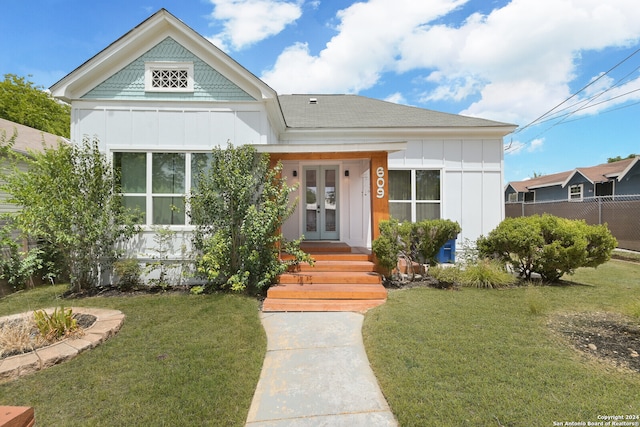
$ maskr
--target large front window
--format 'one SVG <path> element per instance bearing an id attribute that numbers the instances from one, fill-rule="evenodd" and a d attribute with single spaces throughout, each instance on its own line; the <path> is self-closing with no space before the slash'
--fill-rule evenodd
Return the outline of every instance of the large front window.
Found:
<path id="1" fill-rule="evenodd" d="M 211 153 L 158 153 L 136 152 L 114 152 L 114 166 L 117 172 L 119 188 L 123 196 L 123 202 L 124 206 L 137 211 L 141 214 L 141 223 L 147 225 L 184 225 L 186 221 L 185 197 L 196 184 L 199 173 L 207 170 L 211 157 Z"/>
<path id="2" fill-rule="evenodd" d="M 389 207 L 391 216 L 400 221 L 409 221 L 416 222 L 428 219 L 439 219 L 441 216 L 441 186 L 440 182 L 441 172 L 438 170 L 417 170 L 389 170 Z"/>

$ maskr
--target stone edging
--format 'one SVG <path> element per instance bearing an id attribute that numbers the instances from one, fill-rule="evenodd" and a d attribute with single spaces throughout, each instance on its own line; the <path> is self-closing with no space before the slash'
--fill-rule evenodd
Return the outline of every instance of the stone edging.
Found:
<path id="1" fill-rule="evenodd" d="M 116 310 L 86 307 L 71 307 L 73 314 L 88 314 L 96 317 L 94 324 L 84 330 L 84 335 L 74 338 L 67 338 L 45 347 L 40 348 L 28 353 L 12 356 L 0 360 L 0 382 L 14 379 L 71 359 L 84 351 L 95 347 L 117 333 L 123 324 L 125 316 L 121 311 Z M 0 322 L 32 315 L 33 311 L 0 318 Z M 52 313 L 54 308 L 46 309 L 47 313 Z"/>

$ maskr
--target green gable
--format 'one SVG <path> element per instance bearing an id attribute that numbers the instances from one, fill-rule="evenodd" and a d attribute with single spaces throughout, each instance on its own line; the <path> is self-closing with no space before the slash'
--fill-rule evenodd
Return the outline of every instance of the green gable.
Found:
<path id="1" fill-rule="evenodd" d="M 127 66 L 97 86 L 82 97 L 84 99 L 138 100 L 166 100 L 223 101 L 250 101 L 255 99 L 170 37 L 168 37 Z M 146 93 L 144 80 L 145 62 L 155 62 L 158 61 L 192 62 L 194 66 L 194 91 L 190 93 Z"/>

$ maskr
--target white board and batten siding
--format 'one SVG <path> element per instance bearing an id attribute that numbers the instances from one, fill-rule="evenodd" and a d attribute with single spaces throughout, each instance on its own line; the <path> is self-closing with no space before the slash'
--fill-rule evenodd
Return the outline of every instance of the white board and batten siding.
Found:
<path id="1" fill-rule="evenodd" d="M 204 109 L 177 109 L 168 105 L 120 107 L 103 103 L 98 104 L 84 101 L 74 107 L 72 121 L 72 140 L 81 141 L 84 137 L 97 138 L 103 151 L 108 153 L 117 150 L 147 150 L 173 152 L 186 151 L 208 151 L 217 146 L 225 147 L 229 143 L 238 146 L 246 144 L 267 144 L 272 136 L 266 113 L 255 105 L 230 106 L 226 108 Z"/>
<path id="2" fill-rule="evenodd" d="M 417 140 L 409 141 L 406 151 L 389 154 L 389 169 L 441 169 L 441 218 L 457 221 L 463 228 L 458 240 L 459 244 L 466 239 L 473 241 L 482 235 L 486 235 L 500 223 L 504 217 L 502 186 L 503 145 L 501 140 L 471 139 L 460 140 L 453 139 Z"/>

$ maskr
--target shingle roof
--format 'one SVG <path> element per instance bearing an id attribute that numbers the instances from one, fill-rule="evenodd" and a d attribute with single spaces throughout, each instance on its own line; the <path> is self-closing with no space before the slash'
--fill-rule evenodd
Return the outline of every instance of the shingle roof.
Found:
<path id="1" fill-rule="evenodd" d="M 514 125 L 488 120 L 446 113 L 392 103 L 356 95 L 327 95 L 302 94 L 298 95 L 282 95 L 278 96 L 287 127 L 292 128 L 405 128 L 471 127 L 510 127 Z M 315 99 L 315 103 L 310 100 Z"/>
<path id="2" fill-rule="evenodd" d="M 573 170 L 552 174 L 542 176 L 522 181 L 512 182 L 508 184 L 518 192 L 525 192 L 530 189 L 550 186 L 555 185 L 564 185 L 574 174 L 579 173 L 594 183 L 605 182 L 610 180 L 623 174 L 626 170 L 637 158 L 631 158 L 615 162 L 602 164 L 589 167 L 580 167 Z"/>
<path id="3" fill-rule="evenodd" d="M 16 151 L 25 153 L 30 150 L 34 151 L 38 151 L 42 150 L 42 142 L 47 147 L 57 146 L 58 140 L 64 140 L 64 138 L 59 136 L 26 126 L 4 119 L 0 118 L 0 131 L 5 131 L 7 142 L 13 135 L 16 129 L 18 133 L 13 148 Z"/>

